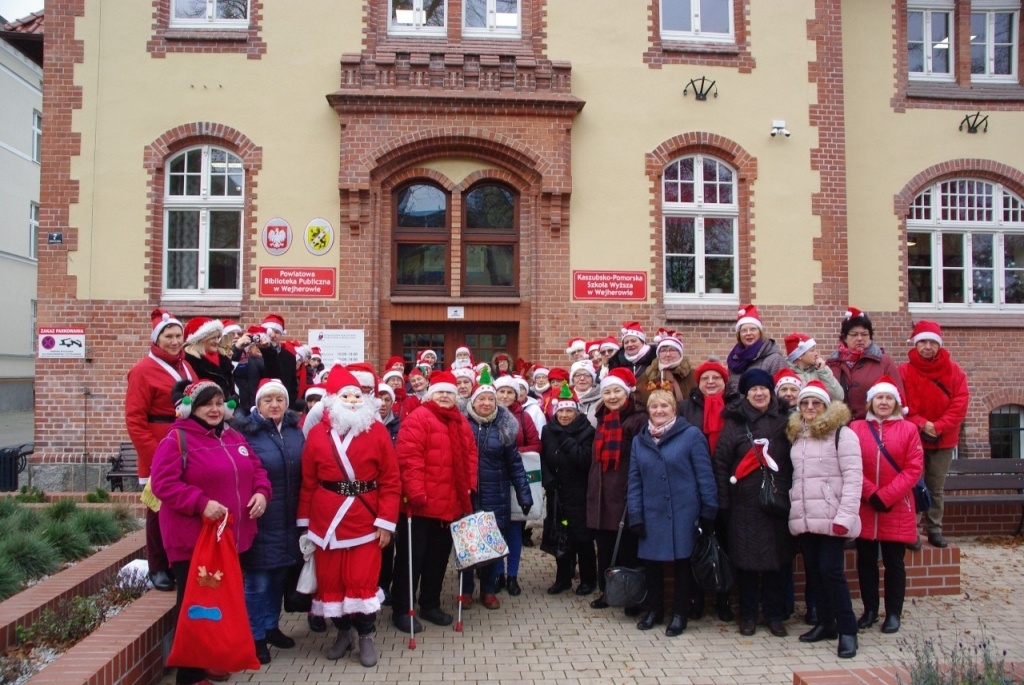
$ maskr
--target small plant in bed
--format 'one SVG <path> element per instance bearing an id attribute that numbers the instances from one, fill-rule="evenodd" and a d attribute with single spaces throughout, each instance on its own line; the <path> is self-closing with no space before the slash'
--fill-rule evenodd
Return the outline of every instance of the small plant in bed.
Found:
<path id="1" fill-rule="evenodd" d="M 940 637 L 934 638 L 915 637 L 912 641 L 900 640 L 900 651 L 910 656 L 903 662 L 910 675 L 909 685 L 1021 685 L 1024 680 L 1006 672 L 1005 659 L 1007 651 L 998 649 L 982 628 L 980 640 L 971 637 L 968 630 L 966 635 L 957 634 L 948 643 Z"/>
<path id="2" fill-rule="evenodd" d="M 72 523 L 85 533 L 92 545 L 104 545 L 112 543 L 122 537 L 122 528 L 112 513 L 101 509 L 79 509 L 71 519 Z"/>

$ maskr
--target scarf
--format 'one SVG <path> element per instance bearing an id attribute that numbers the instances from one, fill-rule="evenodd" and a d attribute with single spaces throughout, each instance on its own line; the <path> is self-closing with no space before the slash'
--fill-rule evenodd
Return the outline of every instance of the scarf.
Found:
<path id="1" fill-rule="evenodd" d="M 219 352 L 216 351 L 212 352 L 208 352 L 204 353 L 203 357 L 216 367 L 220 367 L 220 357 Z"/>
<path id="2" fill-rule="evenodd" d="M 456 495 L 462 511 L 467 513 L 473 510 L 469 494 L 471 487 L 469 480 L 467 457 L 476 449 L 475 440 L 470 430 L 462 430 L 465 419 L 456 407 L 443 408 L 434 401 L 428 401 L 420 405 L 427 409 L 440 421 L 446 426 L 450 443 L 455 481 Z"/>
<path id="3" fill-rule="evenodd" d="M 752 362 L 756 360 L 760 352 L 766 341 L 764 338 L 760 338 L 748 347 L 744 347 L 741 342 L 736 344 L 729 354 L 727 361 L 728 369 L 730 376 L 734 375 L 738 376 L 748 369 Z"/>
<path id="4" fill-rule="evenodd" d="M 725 404 L 724 398 L 725 394 L 724 391 L 712 396 L 704 395 L 704 409 L 703 428 L 702 432 L 707 436 L 709 444 L 710 452 L 713 456 L 720 435 L 724 425 L 724 421 L 722 414 Z"/>
<path id="5" fill-rule="evenodd" d="M 604 416 L 601 423 L 596 432 L 594 443 L 594 450 L 595 460 L 601 464 L 602 471 L 614 470 L 618 468 L 621 454 L 622 431 L 621 416 L 621 410 L 607 412 Z"/>
<path id="6" fill-rule="evenodd" d="M 184 361 L 185 357 L 184 349 L 180 350 L 177 355 L 172 355 L 163 350 L 155 344 L 151 344 L 150 353 L 159 359 L 165 362 L 175 369 L 183 379 L 188 378 L 185 373 Z"/>
<path id="7" fill-rule="evenodd" d="M 655 443 L 658 444 L 663 435 L 673 426 L 676 421 L 676 417 L 674 415 L 670 420 L 660 426 L 655 426 L 652 422 L 648 421 L 648 430 Z"/>
<path id="8" fill-rule="evenodd" d="M 498 409 L 496 405 L 495 410 L 490 415 L 484 416 L 479 415 L 473 407 L 471 403 L 467 403 L 466 410 L 467 414 L 477 423 L 481 425 L 486 425 L 494 422 L 498 415 Z"/>
<path id="9" fill-rule="evenodd" d="M 623 348 L 623 354 L 626 360 L 633 364 L 634 364 L 639 360 L 649 353 L 650 349 L 650 345 L 644 344 L 638 351 L 635 355 L 629 355 Z"/>
<path id="10" fill-rule="evenodd" d="M 910 349 L 908 353 L 909 360 L 914 369 L 929 379 L 943 381 L 950 377 L 950 355 L 945 349 L 940 347 L 935 357 L 931 360 L 927 360 L 920 356 L 915 348 Z M 949 382 L 943 384 L 948 388 Z"/>
<path id="11" fill-rule="evenodd" d="M 855 350 L 848 347 L 845 342 L 840 342 L 838 349 L 837 349 L 839 360 L 851 368 L 859 362 L 863 355 L 868 350 Z"/>

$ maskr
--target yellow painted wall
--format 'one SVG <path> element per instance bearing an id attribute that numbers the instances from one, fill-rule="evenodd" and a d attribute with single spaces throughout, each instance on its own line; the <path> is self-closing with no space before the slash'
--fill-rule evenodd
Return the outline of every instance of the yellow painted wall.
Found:
<path id="1" fill-rule="evenodd" d="M 461 182 L 472 173 L 481 170 L 497 169 L 498 168 L 475 160 L 463 158 L 447 158 L 445 159 L 437 159 L 431 160 L 421 165 L 425 168 L 431 169 L 443 175 L 453 184 L 457 184 Z"/>
<path id="2" fill-rule="evenodd" d="M 903 113 L 894 112 L 890 102 L 894 92 L 894 68 L 891 44 L 893 17 L 890 11 L 879 11 L 879 3 L 857 2 L 843 4 L 844 68 L 846 83 L 849 229 L 850 303 L 869 312 L 898 309 L 900 289 L 900 218 L 894 213 L 894 196 L 920 172 L 942 162 L 964 158 L 993 160 L 1018 169 L 1024 168 L 1024 139 L 1020 134 L 1018 112 L 983 112 L 989 115 L 989 132 L 972 135 L 957 129 L 966 112 L 953 110 L 908 109 Z"/>

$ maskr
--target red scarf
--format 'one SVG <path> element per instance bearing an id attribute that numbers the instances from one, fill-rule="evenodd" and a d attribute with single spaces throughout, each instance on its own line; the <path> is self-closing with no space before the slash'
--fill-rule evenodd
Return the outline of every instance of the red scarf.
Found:
<path id="1" fill-rule="evenodd" d="M 704 409 L 703 432 L 706 436 L 708 440 L 711 454 L 713 455 L 721 432 L 724 426 L 724 421 L 722 414 L 725 405 L 724 398 L 725 393 L 721 392 L 712 396 L 704 395 Z"/>
<path id="2" fill-rule="evenodd" d="M 931 380 L 932 379 L 942 381 L 948 379 L 950 375 L 950 355 L 944 348 L 940 348 L 934 358 L 930 360 L 926 360 L 920 356 L 915 348 L 911 348 L 908 353 L 909 360 L 914 369 Z M 948 388 L 949 382 L 943 384 Z"/>
<path id="3" fill-rule="evenodd" d="M 459 503 L 463 511 L 467 513 L 473 511 L 470 496 L 470 483 L 467 462 L 467 456 L 477 449 L 471 430 L 463 430 L 463 425 L 467 421 L 456 407 L 443 408 L 434 401 L 426 401 L 420 405 L 426 408 L 447 427 L 451 448 L 456 491 Z"/>
<path id="4" fill-rule="evenodd" d="M 151 343 L 150 353 L 159 359 L 165 362 L 175 369 L 183 379 L 187 378 L 185 373 L 184 362 L 185 354 L 183 349 L 176 355 L 171 355 L 156 345 Z"/>
<path id="5" fill-rule="evenodd" d="M 216 367 L 220 367 L 220 357 L 218 352 L 214 351 L 215 352 L 206 352 L 203 356 Z"/>
<path id="6" fill-rule="evenodd" d="M 866 351 L 867 350 L 855 350 L 848 347 L 845 342 L 841 342 L 838 347 L 839 359 L 850 367 L 852 368 L 861 358 Z"/>
<path id="7" fill-rule="evenodd" d="M 594 450 L 595 460 L 601 464 L 602 471 L 614 470 L 618 468 L 621 454 L 622 431 L 621 418 L 621 410 L 606 412 L 597 430 L 594 443 Z"/>

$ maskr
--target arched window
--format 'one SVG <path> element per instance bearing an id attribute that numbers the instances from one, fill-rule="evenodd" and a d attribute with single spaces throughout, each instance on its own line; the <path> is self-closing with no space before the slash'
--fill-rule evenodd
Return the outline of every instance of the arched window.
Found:
<path id="1" fill-rule="evenodd" d="M 164 201 L 164 297 L 169 299 L 241 299 L 241 254 L 243 215 L 245 200 L 245 181 L 241 158 L 225 150 L 208 145 L 184 150 L 167 162 Z"/>
<path id="2" fill-rule="evenodd" d="M 394 209 L 393 291 L 400 294 L 448 293 L 451 281 L 448 277 L 451 227 L 450 223 L 449 200 L 447 193 L 436 185 L 418 181 L 400 187 L 393 195 Z"/>
<path id="3" fill-rule="evenodd" d="M 483 183 L 473 187 L 464 197 L 464 209 L 465 226 L 462 232 L 463 254 L 463 289 L 466 294 L 516 295 L 518 291 L 518 253 L 519 241 L 517 196 L 505 186 L 491 183 Z"/>
<path id="4" fill-rule="evenodd" d="M 725 163 L 712 157 L 697 154 L 674 160 L 664 168 L 662 187 L 662 205 L 664 244 L 665 302 L 697 301 L 726 304 L 738 302 L 738 207 L 735 171 Z"/>
<path id="5" fill-rule="evenodd" d="M 936 183 L 923 190 L 911 204 L 907 218 L 908 300 L 911 309 L 920 310 L 987 311 L 1024 308 L 1024 207 L 1020 198 L 999 184 L 978 179 L 953 179 Z"/>
<path id="6" fill-rule="evenodd" d="M 1022 457 L 1022 436 L 1024 436 L 1024 407 L 1016 405 L 1004 405 L 997 408 L 989 414 L 989 440 L 992 458 L 1011 458 L 1018 459 Z"/>

